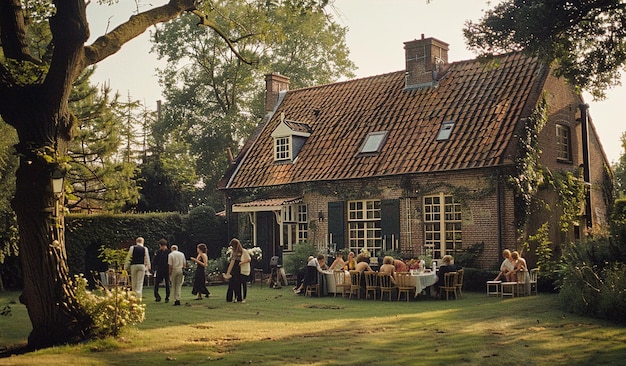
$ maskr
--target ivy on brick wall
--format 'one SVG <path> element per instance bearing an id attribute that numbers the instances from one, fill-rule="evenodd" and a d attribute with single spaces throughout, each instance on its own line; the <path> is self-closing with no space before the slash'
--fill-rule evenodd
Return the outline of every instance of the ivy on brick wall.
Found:
<path id="1" fill-rule="evenodd" d="M 543 170 L 539 162 L 541 151 L 539 147 L 539 134 L 547 122 L 548 108 L 545 92 L 540 99 L 535 109 L 526 120 L 523 131 L 520 135 L 518 141 L 521 154 L 516 161 L 515 170 L 515 174 L 510 175 L 509 182 L 515 193 L 515 223 L 517 230 L 521 230 L 527 222 L 535 195 L 539 187 L 543 180 Z"/>

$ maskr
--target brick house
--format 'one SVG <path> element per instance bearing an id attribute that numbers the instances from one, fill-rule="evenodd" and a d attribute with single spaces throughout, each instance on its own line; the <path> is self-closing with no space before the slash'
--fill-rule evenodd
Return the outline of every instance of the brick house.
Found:
<path id="1" fill-rule="evenodd" d="M 313 242 L 319 249 L 332 255 L 334 250 L 349 248 L 356 252 L 366 247 L 375 257 L 390 250 L 416 255 L 427 253 L 438 259 L 445 254 L 458 254 L 477 244 L 485 244 L 477 263 L 484 268 L 494 268 L 499 262 L 502 248 L 518 248 L 527 235 L 533 235 L 544 222 L 550 223 L 550 238 L 554 243 L 575 238 L 591 228 L 600 229 L 606 226 L 606 195 L 602 188 L 611 180 L 609 165 L 582 98 L 564 81 L 553 76 L 547 65 L 518 53 L 506 54 L 487 64 L 474 60 L 448 62 L 448 43 L 423 37 L 405 44 L 407 69 L 382 75 L 289 91 L 289 78 L 276 74 L 266 75 L 266 115 L 229 167 L 219 185 L 224 194 L 231 235 L 263 247 L 266 260 L 273 255 L 287 255 L 298 241 Z M 548 172 L 580 172 L 582 186 L 584 176 L 587 198 L 580 206 L 580 212 L 565 233 L 559 229 L 559 195 L 547 185 L 527 192 L 546 205 L 532 205 L 530 215 L 519 209 L 527 171 L 523 171 L 523 159 L 539 164 Z M 525 255 L 533 265 L 532 252 Z"/>

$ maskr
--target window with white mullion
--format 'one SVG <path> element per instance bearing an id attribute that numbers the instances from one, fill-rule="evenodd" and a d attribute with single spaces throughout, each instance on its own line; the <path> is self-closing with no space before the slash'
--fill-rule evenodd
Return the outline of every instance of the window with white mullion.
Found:
<path id="1" fill-rule="evenodd" d="M 461 206 L 459 202 L 454 201 L 453 196 L 447 196 L 442 193 L 438 195 L 424 197 L 423 205 L 424 227 L 425 240 L 424 244 L 426 250 L 431 252 L 434 258 L 440 258 L 447 254 L 453 254 L 455 250 L 462 247 L 461 212 Z"/>
<path id="2" fill-rule="evenodd" d="M 379 255 L 382 249 L 381 220 L 381 209 L 380 200 L 365 200 L 361 201 L 350 201 L 348 204 L 348 241 L 350 250 L 358 253 L 364 249 L 368 250 L 373 257 Z"/>
<path id="3" fill-rule="evenodd" d="M 307 206 L 304 204 L 300 204 L 296 205 L 287 205 L 282 208 L 282 213 L 283 221 L 282 225 L 283 231 L 283 246 L 284 250 L 289 251 L 293 250 L 293 245 L 302 242 L 307 241 L 308 237 L 308 221 Z"/>
<path id="4" fill-rule="evenodd" d="M 274 139 L 275 161 L 290 160 L 291 158 L 291 136 L 286 136 L 282 137 L 278 137 Z"/>

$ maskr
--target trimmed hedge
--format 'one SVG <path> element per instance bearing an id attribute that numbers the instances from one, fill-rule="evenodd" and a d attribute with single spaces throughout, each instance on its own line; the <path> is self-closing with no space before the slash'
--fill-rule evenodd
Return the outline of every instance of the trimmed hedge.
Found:
<path id="1" fill-rule="evenodd" d="M 196 245 L 201 242 L 206 243 L 209 249 L 209 257 L 219 256 L 221 248 L 227 245 L 227 225 L 215 215 L 215 211 L 209 207 L 200 207 L 185 215 L 174 213 L 119 214 L 88 215 L 84 214 L 68 214 L 65 218 L 65 235 L 68 266 L 72 274 L 84 273 L 88 274 L 91 270 L 102 271 L 107 269 L 107 265 L 103 263 L 99 257 L 101 246 L 117 249 L 124 249 L 135 243 L 136 237 L 141 236 L 145 239 L 145 245 L 152 255 L 158 248 L 157 241 L 163 238 L 168 240 L 169 244 L 177 244 L 179 248 L 188 258 L 196 255 Z"/>

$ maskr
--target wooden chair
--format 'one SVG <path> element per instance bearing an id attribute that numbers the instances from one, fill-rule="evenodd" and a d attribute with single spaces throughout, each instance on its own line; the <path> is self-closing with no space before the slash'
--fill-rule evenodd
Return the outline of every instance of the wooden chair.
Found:
<path id="1" fill-rule="evenodd" d="M 459 298 L 463 299 L 462 289 L 464 277 L 464 269 L 461 269 L 457 270 L 457 281 L 455 282 L 455 286 L 457 289 L 459 296 Z"/>
<path id="2" fill-rule="evenodd" d="M 382 301 L 384 297 L 384 293 L 389 293 L 389 300 L 390 302 L 392 297 L 394 289 L 396 288 L 391 275 L 386 273 L 378 273 L 379 278 L 379 282 L 381 297 L 380 296 L 381 301 Z"/>
<path id="3" fill-rule="evenodd" d="M 349 277 L 344 270 L 334 270 L 333 273 L 336 289 L 334 297 L 341 288 L 341 293 L 343 297 L 350 294 L 351 283 L 350 282 Z"/>
<path id="4" fill-rule="evenodd" d="M 411 277 L 410 279 L 411 274 L 408 272 L 396 272 L 396 285 L 398 289 L 398 301 L 400 300 L 401 294 L 405 294 L 406 301 L 409 301 L 411 291 L 415 291 L 415 286 L 411 286 Z"/>
<path id="5" fill-rule="evenodd" d="M 455 299 L 457 299 L 457 289 L 456 285 L 457 281 L 457 272 L 448 272 L 444 274 L 444 285 L 439 288 L 440 292 L 440 296 L 443 296 L 443 292 L 445 292 L 446 296 L 446 300 L 450 300 L 449 299 L 450 292 L 454 294 Z"/>
<path id="6" fill-rule="evenodd" d="M 352 298 L 352 295 L 356 293 L 357 298 L 360 299 L 361 289 L 361 271 L 352 270 L 350 272 L 349 270 L 350 278 L 350 298 Z"/>
<path id="7" fill-rule="evenodd" d="M 368 271 L 364 272 L 365 277 L 366 289 L 366 299 L 370 298 L 369 297 L 370 292 L 374 293 L 373 294 L 373 299 L 376 300 L 378 291 L 379 291 L 380 287 L 378 281 L 378 273 L 374 271 Z"/>
<path id="8" fill-rule="evenodd" d="M 535 295 L 538 295 L 538 288 L 537 279 L 539 270 L 538 268 L 534 268 L 530 270 L 530 295 L 533 295 L 533 291 Z"/>
<path id="9" fill-rule="evenodd" d="M 320 287 L 319 283 L 317 284 L 308 284 L 306 287 L 305 295 L 308 296 L 312 297 L 314 295 L 318 297 L 320 296 Z"/>

